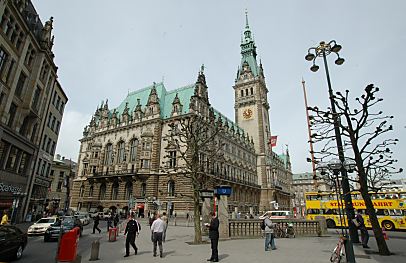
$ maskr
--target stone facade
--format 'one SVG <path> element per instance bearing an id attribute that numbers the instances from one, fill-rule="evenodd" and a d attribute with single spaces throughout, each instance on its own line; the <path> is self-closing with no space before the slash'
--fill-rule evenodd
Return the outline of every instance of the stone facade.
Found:
<path id="1" fill-rule="evenodd" d="M 54 62 L 52 27 L 53 20 L 52 16 L 44 25 L 40 20 L 36 11 L 31 1 L 25 0 L 8 1 L 0 0 L 0 7 L 0 145 L 0 180 L 3 185 L 2 189 L 12 189 L 16 191 L 0 191 L 0 210 L 10 208 L 14 200 L 13 215 L 13 221 L 21 221 L 29 208 L 34 210 L 43 208 L 50 181 L 49 176 L 53 153 L 58 138 L 59 126 L 67 98 L 57 80 L 57 68 Z M 51 105 L 56 93 L 58 93 L 58 104 L 55 120 L 50 122 L 54 126 L 51 134 L 46 128 L 50 114 L 54 110 Z M 40 153 L 42 144 L 46 146 L 44 151 Z"/>
<path id="2" fill-rule="evenodd" d="M 63 211 L 69 209 L 70 197 L 70 190 L 73 184 L 73 180 L 76 176 L 76 171 L 77 167 L 76 163 L 70 160 L 66 159 L 57 154 L 53 161 L 51 168 L 50 175 L 51 179 L 52 179 L 50 188 L 48 193 L 47 204 L 48 204 L 47 209 L 52 215 L 59 211 Z"/>

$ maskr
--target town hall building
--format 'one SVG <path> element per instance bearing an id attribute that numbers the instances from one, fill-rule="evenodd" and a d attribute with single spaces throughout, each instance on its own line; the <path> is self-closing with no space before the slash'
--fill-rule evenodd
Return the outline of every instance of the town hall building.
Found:
<path id="1" fill-rule="evenodd" d="M 193 211 L 192 189 L 190 179 L 182 174 L 168 173 L 167 169 L 178 165 L 179 153 L 169 147 L 167 138 L 172 121 L 192 113 L 213 116 L 214 122 L 222 127 L 223 153 L 224 157 L 204 172 L 216 179 L 217 185 L 230 185 L 233 192 L 228 201 L 229 211 L 254 214 L 264 211 L 278 209 L 291 210 L 291 197 L 290 188 L 292 177 L 289 153 L 278 155 L 271 150 L 268 143 L 271 138 L 268 95 L 262 63 L 258 63 L 256 48 L 247 19 L 243 37 L 241 43 L 241 61 L 234 84 L 235 112 L 235 121 L 230 120 L 209 103 L 208 89 L 203 67 L 199 72 L 196 83 L 168 91 L 163 82 L 129 93 L 117 108 L 110 108 L 107 100 L 96 110 L 89 124 L 84 130 L 79 153 L 77 176 L 74 180 L 70 207 L 75 210 L 115 210 L 124 212 L 134 208 L 140 213 L 158 209 L 181 215 Z"/>

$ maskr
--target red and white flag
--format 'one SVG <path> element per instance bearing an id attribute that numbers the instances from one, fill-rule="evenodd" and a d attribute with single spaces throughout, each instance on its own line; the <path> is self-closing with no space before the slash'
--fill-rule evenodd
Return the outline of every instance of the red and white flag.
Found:
<path id="1" fill-rule="evenodd" d="M 270 147 L 276 147 L 277 143 L 277 136 L 271 136 L 269 140 L 268 145 L 270 145 Z"/>

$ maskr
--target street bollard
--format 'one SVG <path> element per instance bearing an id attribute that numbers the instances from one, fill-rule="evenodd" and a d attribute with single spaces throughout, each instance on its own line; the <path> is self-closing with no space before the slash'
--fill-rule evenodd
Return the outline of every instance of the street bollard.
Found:
<path id="1" fill-rule="evenodd" d="M 91 255 L 89 261 L 95 261 L 99 259 L 99 254 L 100 244 L 99 240 L 96 240 L 92 242 L 91 251 Z"/>

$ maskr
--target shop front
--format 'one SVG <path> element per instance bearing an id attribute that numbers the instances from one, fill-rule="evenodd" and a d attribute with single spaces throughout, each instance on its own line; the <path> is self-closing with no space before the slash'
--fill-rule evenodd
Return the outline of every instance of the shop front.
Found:
<path id="1" fill-rule="evenodd" d="M 3 182 L 0 182 L 0 217 L 6 212 L 8 213 L 10 222 L 15 223 L 20 221 L 21 210 L 21 206 L 23 199 L 26 195 L 23 191 L 23 186 L 15 184 Z"/>

